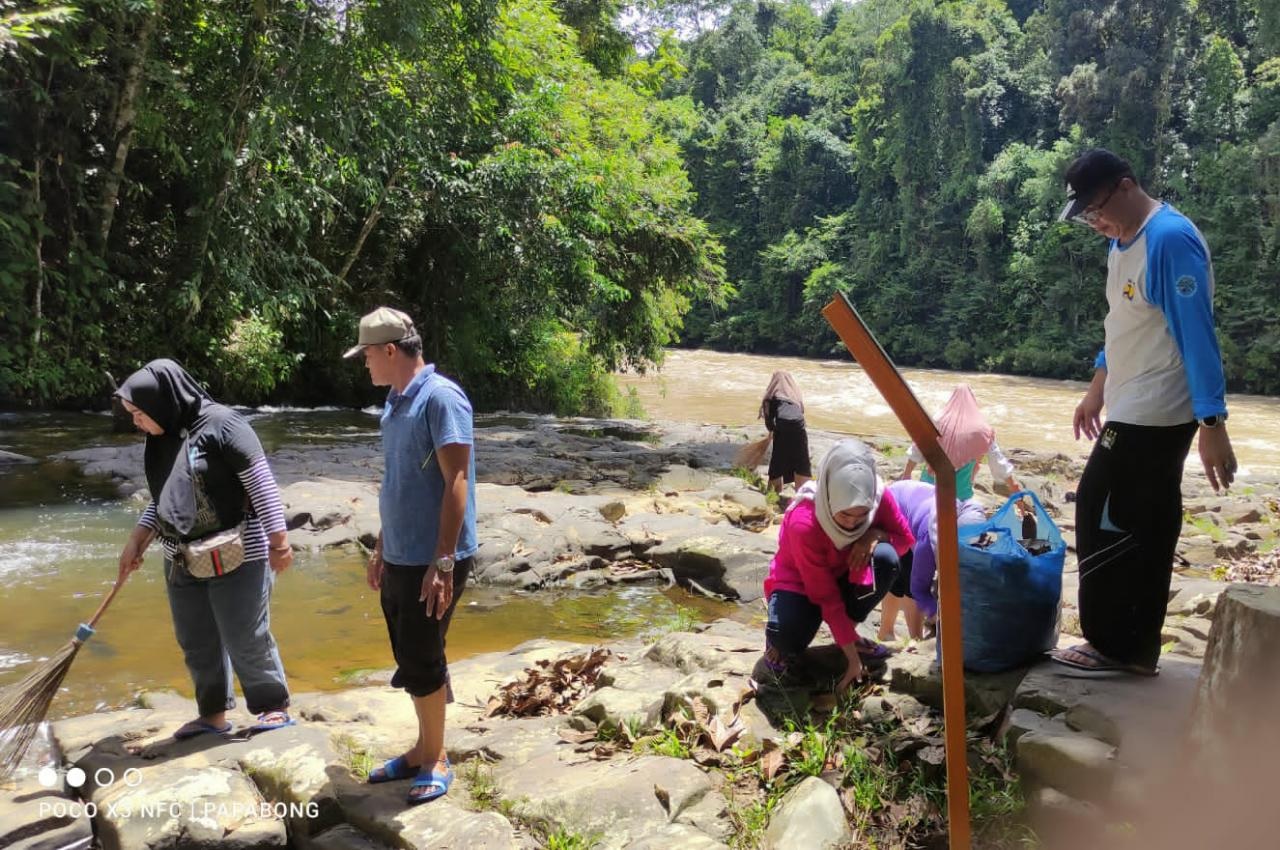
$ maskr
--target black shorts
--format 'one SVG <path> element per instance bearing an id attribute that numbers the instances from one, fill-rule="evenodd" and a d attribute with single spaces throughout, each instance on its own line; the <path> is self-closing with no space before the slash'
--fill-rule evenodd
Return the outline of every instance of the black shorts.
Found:
<path id="1" fill-rule="evenodd" d="M 462 595 L 474 562 L 473 557 L 456 561 L 454 571 L 454 594 L 449 608 L 442 619 L 427 617 L 425 603 L 420 601 L 421 587 L 428 567 L 386 564 L 382 583 L 381 603 L 397 668 L 391 682 L 392 687 L 403 688 L 413 697 L 422 697 L 434 693 L 447 683 L 446 635 L 452 615 Z"/>
<path id="2" fill-rule="evenodd" d="M 812 477 L 807 434 L 803 421 L 778 420 L 775 425 L 768 474 L 769 480 L 782 479 L 784 483 L 794 482 L 796 475 Z"/>

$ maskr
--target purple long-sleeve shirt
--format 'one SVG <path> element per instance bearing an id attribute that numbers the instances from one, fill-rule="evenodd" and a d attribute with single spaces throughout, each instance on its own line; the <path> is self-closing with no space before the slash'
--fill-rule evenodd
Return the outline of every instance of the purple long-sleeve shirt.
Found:
<path id="1" fill-rule="evenodd" d="M 932 617 L 937 613 L 938 604 L 932 593 L 932 584 L 936 569 L 936 559 L 930 532 L 936 513 L 935 487 L 931 484 L 913 480 L 892 482 L 887 488 L 897 502 L 915 539 L 913 550 L 910 583 L 910 591 L 912 598 L 926 617 Z"/>

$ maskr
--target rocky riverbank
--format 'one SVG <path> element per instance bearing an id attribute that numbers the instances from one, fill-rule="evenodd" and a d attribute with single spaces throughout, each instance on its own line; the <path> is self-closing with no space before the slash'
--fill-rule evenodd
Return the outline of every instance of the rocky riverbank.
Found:
<path id="1" fill-rule="evenodd" d="M 448 746 L 460 777 L 448 799 L 406 809 L 403 785 L 367 786 L 362 778 L 372 766 L 408 747 L 414 726 L 409 702 L 374 673 L 353 691 L 296 697 L 297 727 L 260 736 L 173 742 L 171 732 L 190 717 L 191 703 L 171 694 L 144 694 L 135 708 L 55 722 L 12 788 L 0 790 L 0 846 L 142 848 L 294 846 L 324 850 L 469 847 L 640 848 L 942 846 L 941 687 L 932 641 L 910 646 L 892 656 L 876 684 L 838 703 L 829 692 L 839 666 L 824 630 L 810 656 L 810 680 L 790 690 L 756 693 L 752 678 L 762 644 L 760 584 L 776 543 L 779 504 L 730 467 L 748 431 L 715 427 L 511 416 L 481 418 L 477 431 L 481 548 L 477 580 L 524 590 L 660 580 L 743 602 L 742 616 L 640 643 L 624 641 L 605 648 L 541 640 L 455 663 Z M 985 847 L 1016 846 L 1031 825 L 1052 847 L 1100 846 L 1091 836 L 1142 836 L 1133 826 L 1168 814 L 1150 808 L 1177 765 L 1222 583 L 1213 579 L 1273 547 L 1279 520 L 1272 482 L 1245 482 L 1229 495 L 1215 496 L 1196 472 L 1186 482 L 1189 523 L 1179 553 L 1186 563 L 1174 583 L 1160 678 L 1082 681 L 1047 663 L 1004 674 L 966 678 L 976 825 Z M 286 444 L 272 453 L 296 547 L 366 546 L 378 532 L 376 483 L 381 471 L 376 439 L 366 437 L 308 446 Z M 1081 464 L 1066 457 L 1013 451 L 1020 481 L 1038 493 L 1072 539 L 1070 498 Z M 141 445 L 67 453 L 87 471 L 114 476 L 123 493 L 139 490 Z M 1077 641 L 1075 558 L 1067 558 L 1061 640 Z M 907 447 L 900 440 L 872 439 L 886 478 L 899 472 Z M 810 439 L 817 459 L 838 435 L 815 432 Z"/>
<path id="2" fill-rule="evenodd" d="M 775 548 L 779 504 L 762 494 L 757 476 L 733 470 L 733 455 L 756 432 L 743 429 L 668 423 L 497 415 L 477 419 L 476 440 L 480 540 L 476 577 L 482 582 L 528 590 L 549 586 L 582 587 L 640 581 L 674 581 L 701 592 L 749 602 L 759 598 L 763 576 Z M 300 549 L 371 545 L 378 532 L 377 487 L 383 464 L 375 436 L 302 446 L 287 443 L 269 456 L 281 484 L 293 544 Z M 1188 521 L 1177 553 L 1181 567 L 1200 575 L 1224 577 L 1231 564 L 1272 550 L 1280 530 L 1276 480 L 1245 480 L 1228 494 L 1214 495 L 1198 468 L 1190 465 L 1184 488 Z M 1039 495 L 1072 542 L 1071 498 L 1083 464 L 1067 456 L 1010 450 L 1021 483 Z M 123 494 L 143 494 L 141 445 L 84 449 L 60 455 L 81 465 L 86 473 L 111 476 Z M 878 451 L 880 472 L 889 480 L 901 472 L 907 443 L 897 438 L 866 438 Z M 841 434 L 811 431 L 811 449 L 815 462 Z M 978 487 L 991 506 L 1003 496 Z"/>
<path id="3" fill-rule="evenodd" d="M 541 640 L 453 664 L 448 748 L 459 777 L 448 798 L 415 808 L 403 805 L 404 783 L 371 786 L 362 781 L 371 767 L 411 746 L 416 728 L 409 699 L 384 685 L 295 697 L 296 727 L 259 735 L 173 741 L 172 732 L 191 715 L 191 702 L 168 693 L 143 694 L 133 708 L 54 722 L 10 788 L 0 793 L 0 845 L 25 848 L 88 846 L 125 850 L 202 847 L 379 850 L 383 848 L 723 848 L 730 845 L 780 848 L 937 846 L 943 833 L 939 674 L 931 641 L 894 654 L 875 684 L 837 704 L 826 690 L 840 663 L 829 647 L 809 651 L 809 685 L 758 693 L 752 685 L 760 650 L 760 627 L 722 619 L 695 631 L 671 632 L 646 645 L 624 642 L 605 648 Z M 1084 837 L 1106 834 L 1109 824 L 1140 824 L 1179 758 L 1201 662 L 1172 646 L 1158 679 L 1081 680 L 1050 664 L 966 679 L 976 828 L 984 847 L 1014 847 L 1034 827 L 1051 846 L 1098 846 Z M 1207 624 L 1218 588 L 1187 586 L 1176 591 L 1173 607 L 1188 632 Z M 246 728 L 252 719 L 235 712 L 236 727 Z"/>

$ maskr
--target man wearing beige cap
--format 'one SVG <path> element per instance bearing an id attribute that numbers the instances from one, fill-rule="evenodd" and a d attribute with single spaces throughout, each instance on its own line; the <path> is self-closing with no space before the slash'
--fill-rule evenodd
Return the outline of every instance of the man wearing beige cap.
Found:
<path id="1" fill-rule="evenodd" d="M 367 568 L 368 585 L 379 592 L 397 668 L 390 684 L 404 688 L 412 698 L 418 720 L 418 739 L 413 748 L 369 773 L 371 784 L 413 778 L 407 798 L 410 805 L 430 801 L 446 794 L 454 777 L 445 751 L 444 736 L 448 682 L 445 639 L 451 616 L 469 575 L 476 549 L 472 407 L 463 390 L 422 359 L 422 342 L 408 314 L 382 306 L 361 319 L 357 344 L 344 355 L 349 358 L 362 354 L 374 386 L 390 386 L 381 419 L 385 469 L 380 495 L 381 533 Z"/>

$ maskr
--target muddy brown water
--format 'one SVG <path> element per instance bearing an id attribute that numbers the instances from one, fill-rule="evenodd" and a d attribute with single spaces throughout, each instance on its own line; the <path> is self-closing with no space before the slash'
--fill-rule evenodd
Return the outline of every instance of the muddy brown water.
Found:
<path id="1" fill-rule="evenodd" d="M 138 514 L 138 504 L 118 498 L 110 482 L 83 476 L 74 465 L 50 460 L 55 453 L 89 446 L 130 443 L 138 437 L 110 434 L 108 417 L 94 414 L 0 413 L 0 449 L 35 457 L 39 464 L 0 468 L 0 687 L 14 682 L 71 636 L 77 622 L 89 616 L 114 578 L 119 548 Z M 644 376 L 622 375 L 653 419 L 762 427 L 755 416 L 760 394 L 774 369 L 791 370 L 805 394 L 807 419 L 813 427 L 874 436 L 903 436 L 903 431 L 860 369 L 852 363 L 677 350 L 669 353 L 662 370 Z M 292 570 L 279 577 L 272 612 L 274 628 L 294 690 L 340 689 L 391 663 L 377 598 L 364 584 L 362 560 L 355 554 L 300 553 Z M 536 636 L 588 642 L 652 633 L 684 617 L 714 618 L 735 609 L 672 591 L 640 586 L 596 594 L 552 590 L 530 594 L 470 587 L 449 635 L 452 658 L 508 648 Z M 57 717 L 126 704 L 139 690 L 170 687 L 189 695 L 190 685 L 173 633 L 158 560 L 153 553 L 121 594 L 76 663 L 53 709 Z M 904 371 L 914 390 L 929 411 L 937 410 L 960 380 L 970 383 L 998 433 L 1001 445 L 1085 457 L 1089 445 L 1071 438 L 1071 414 L 1084 389 L 1084 383 L 927 370 Z M 377 440 L 377 419 L 360 411 L 263 409 L 253 423 L 268 447 Z M 1280 474 L 1280 399 L 1232 395 L 1230 427 L 1246 486 L 1251 476 Z M 491 417 L 493 425 L 517 425 L 525 420 Z M 1187 474 L 1202 475 L 1192 454 Z"/>
<path id="2" fill-rule="evenodd" d="M 0 468 L 0 688 L 17 681 L 70 637 L 77 623 L 90 616 L 116 576 L 118 552 L 139 513 L 139 503 L 118 498 L 111 483 L 81 475 L 75 465 L 49 459 L 56 452 L 96 445 L 126 444 L 139 438 L 109 434 L 109 420 L 95 414 L 0 414 L 0 448 L 37 458 L 38 464 Z M 272 609 L 273 628 L 294 691 L 344 689 L 392 664 L 377 595 L 364 584 L 364 561 L 356 552 L 299 552 L 292 569 L 278 577 Z M 509 649 L 529 639 L 542 637 L 591 643 L 656 633 L 691 618 L 706 620 L 732 612 L 734 607 L 690 596 L 687 592 L 642 585 L 591 593 L 552 589 L 531 593 L 469 586 L 449 631 L 450 658 Z M 174 636 L 158 555 L 153 551 L 117 598 L 76 661 L 53 707 L 53 717 L 67 716 L 128 704 L 140 690 L 171 688 L 190 696 L 191 686 Z M 253 421 L 267 448 L 332 441 L 377 441 L 377 420 L 366 412 L 322 411 L 269 411 Z"/>
<path id="3" fill-rule="evenodd" d="M 760 398 L 774 369 L 790 371 L 804 395 L 806 420 L 811 427 L 862 435 L 905 437 L 905 433 L 864 372 L 849 360 L 814 360 L 692 350 L 671 350 L 660 370 L 644 375 L 622 375 L 623 388 L 634 388 L 647 414 L 654 419 L 756 427 L 763 436 L 764 426 L 757 418 Z M 1087 386 L 1083 382 L 906 368 L 902 371 L 924 408 L 936 414 L 959 382 L 968 382 L 995 430 L 1001 447 L 1058 452 L 1074 457 L 1085 458 L 1092 444 L 1072 437 L 1072 415 Z M 1241 466 L 1242 485 L 1252 476 L 1274 477 L 1280 473 L 1280 398 L 1240 395 L 1228 396 L 1229 429 Z M 1187 473 L 1203 475 L 1193 450 Z"/>

